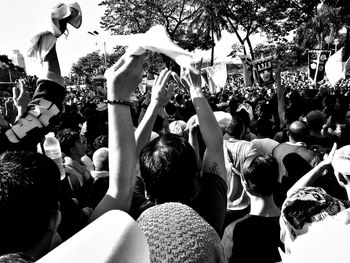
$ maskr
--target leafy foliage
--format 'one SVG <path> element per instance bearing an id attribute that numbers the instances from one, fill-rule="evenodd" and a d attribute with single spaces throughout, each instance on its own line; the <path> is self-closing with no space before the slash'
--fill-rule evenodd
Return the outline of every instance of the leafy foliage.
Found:
<path id="1" fill-rule="evenodd" d="M 101 22 L 102 27 L 110 31 L 115 34 L 120 34 L 141 33 L 145 32 L 154 25 L 159 24 L 163 25 L 166 29 L 170 37 L 182 47 L 191 51 L 197 48 L 207 49 L 211 47 L 212 43 L 208 37 L 203 33 L 203 29 L 193 30 L 189 30 L 190 22 L 203 11 L 201 2 L 197 0 L 131 0 L 127 1 L 119 0 L 102 1 L 100 5 L 107 6 Z"/>
<path id="2" fill-rule="evenodd" d="M 13 82 L 14 81 L 26 74 L 25 73 L 24 69 L 21 67 L 14 65 L 11 59 L 9 59 L 7 55 L 0 55 L 0 82 L 8 82 L 10 81 L 10 77 L 9 74 L 11 74 L 11 78 Z"/>
<path id="3" fill-rule="evenodd" d="M 124 48 L 120 47 L 117 47 L 112 54 L 106 54 L 106 59 L 104 54 L 100 54 L 100 51 L 95 51 L 84 56 L 80 58 L 77 62 L 73 64 L 72 69 L 71 68 L 72 73 L 78 76 L 89 77 L 99 74 L 103 74 L 106 68 L 106 66 L 109 67 L 113 65 L 125 52 Z"/>

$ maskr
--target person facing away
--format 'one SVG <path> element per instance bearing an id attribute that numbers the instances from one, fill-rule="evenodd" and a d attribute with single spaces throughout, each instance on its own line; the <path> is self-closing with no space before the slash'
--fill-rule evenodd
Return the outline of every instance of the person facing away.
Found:
<path id="1" fill-rule="evenodd" d="M 289 127 L 288 133 L 289 141 L 278 145 L 273 149 L 272 155 L 277 161 L 279 165 L 279 182 L 282 182 L 282 177 L 288 176 L 288 172 L 285 167 L 283 161 L 284 158 L 287 154 L 295 152 L 299 155 L 305 160 L 313 167 L 320 162 L 320 158 L 315 152 L 308 149 L 306 145 L 306 140 L 308 135 L 308 131 L 307 126 L 303 122 L 299 121 L 294 121 Z"/>
<path id="2" fill-rule="evenodd" d="M 48 252 L 52 248 L 53 242 L 58 237 L 57 230 L 61 218 L 59 208 L 59 187 L 60 173 L 56 164 L 49 158 L 41 154 L 32 152 L 17 151 L 15 152 L 5 152 L 0 155 L 0 174 L 1 178 L 0 193 L 0 255 L 17 252 L 21 252 L 35 260 L 36 260 Z"/>
<path id="3" fill-rule="evenodd" d="M 284 248 L 280 240 L 280 229 L 279 222 L 280 210 L 276 205 L 274 201 L 273 196 L 278 177 L 278 165 L 275 159 L 267 154 L 247 157 L 243 165 L 242 178 L 242 184 L 250 199 L 250 210 L 249 214 L 239 219 L 234 221 L 226 227 L 222 241 L 224 248 L 226 258 L 228 262 L 278 262 L 281 260 L 279 255 L 278 248 Z"/>
<path id="4" fill-rule="evenodd" d="M 223 139 L 222 131 L 219 126 L 206 98 L 201 89 L 200 64 L 198 72 L 193 72 L 188 69 L 183 72 L 182 83 L 190 90 L 191 98 L 195 107 L 203 140 L 206 146 L 206 150 L 203 157 L 201 170 L 197 164 L 197 157 L 195 151 L 185 138 L 174 134 L 165 134 L 151 141 L 141 150 L 140 157 L 140 167 L 141 175 L 145 182 L 146 190 L 150 197 L 150 200 L 156 204 L 168 202 L 180 202 L 189 206 L 193 209 L 205 220 L 213 227 L 220 237 L 222 236 L 223 226 L 225 217 L 227 201 L 226 192 L 227 194 L 226 173 L 222 143 Z"/>

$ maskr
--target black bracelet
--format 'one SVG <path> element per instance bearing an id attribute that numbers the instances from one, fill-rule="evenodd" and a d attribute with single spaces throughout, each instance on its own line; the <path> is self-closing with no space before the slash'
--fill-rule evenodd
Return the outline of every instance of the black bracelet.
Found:
<path id="1" fill-rule="evenodd" d="M 132 106 L 132 102 L 124 100 L 114 99 L 116 100 L 105 100 L 104 103 L 109 104 L 117 104 L 121 105 L 130 106 L 128 107 Z"/>

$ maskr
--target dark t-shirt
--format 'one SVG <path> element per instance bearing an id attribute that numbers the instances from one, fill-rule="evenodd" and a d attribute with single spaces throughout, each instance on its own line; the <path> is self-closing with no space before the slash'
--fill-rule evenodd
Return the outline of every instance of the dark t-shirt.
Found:
<path id="1" fill-rule="evenodd" d="M 229 262 L 239 263 L 240 262 L 267 262 L 271 263 L 276 262 L 280 262 L 281 260 L 278 250 L 278 246 L 284 251 L 284 246 L 280 240 L 280 232 L 279 217 L 265 217 L 252 215 L 248 215 L 232 223 L 226 228 L 223 243 L 225 250 L 230 247 L 227 243 L 230 237 L 233 239 L 231 245 L 232 249 L 232 253 L 229 259 Z"/>
<path id="2" fill-rule="evenodd" d="M 215 174 L 209 173 L 204 173 L 200 182 L 200 190 L 196 197 L 188 203 L 186 204 L 192 208 L 215 229 L 219 236 L 222 237 L 224 222 L 226 213 L 227 201 L 227 185 L 225 181 L 219 176 Z M 134 192 L 131 211 L 134 211 L 133 215 L 135 215 L 135 211 L 138 211 L 138 215 L 139 213 L 154 205 L 145 197 L 144 189 L 141 187 L 135 187 Z"/>
<path id="3" fill-rule="evenodd" d="M 284 176 L 288 176 L 288 171 L 287 173 L 286 168 L 284 165 L 283 160 L 286 155 L 290 153 L 295 153 L 299 155 L 313 167 L 320 162 L 320 159 L 318 155 L 304 146 L 299 145 L 295 145 L 287 143 L 281 143 L 274 148 L 272 154 L 273 156 L 277 161 L 279 165 L 279 182 L 281 182 Z"/>
<path id="4" fill-rule="evenodd" d="M 226 213 L 227 203 L 227 185 L 225 181 L 219 176 L 215 174 L 209 173 L 204 173 L 201 182 L 200 181 L 201 189 L 198 194 L 192 201 L 189 205 L 191 207 L 209 223 L 216 231 L 220 237 L 222 237 L 223 231 L 223 227 Z"/>

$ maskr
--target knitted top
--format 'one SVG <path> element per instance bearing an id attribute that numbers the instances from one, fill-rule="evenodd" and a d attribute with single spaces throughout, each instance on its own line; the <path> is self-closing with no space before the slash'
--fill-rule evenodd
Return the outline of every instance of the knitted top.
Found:
<path id="1" fill-rule="evenodd" d="M 196 212 L 191 208 L 185 205 L 178 203 L 167 203 L 155 206 L 150 208 L 143 212 L 137 221 L 144 233 L 149 244 L 150 252 L 151 262 L 215 262 L 224 262 L 224 254 L 220 239 L 215 230 Z"/>

